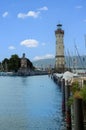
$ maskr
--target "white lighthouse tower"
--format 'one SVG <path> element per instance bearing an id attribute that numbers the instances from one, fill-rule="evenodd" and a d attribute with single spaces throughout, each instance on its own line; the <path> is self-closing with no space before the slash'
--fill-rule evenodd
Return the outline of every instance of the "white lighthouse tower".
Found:
<path id="1" fill-rule="evenodd" d="M 61 73 L 64 72 L 65 65 L 64 52 L 64 30 L 62 30 L 62 25 L 60 24 L 57 25 L 57 30 L 55 30 L 56 42 L 56 50 L 55 63 L 55 69 L 56 71 Z"/>

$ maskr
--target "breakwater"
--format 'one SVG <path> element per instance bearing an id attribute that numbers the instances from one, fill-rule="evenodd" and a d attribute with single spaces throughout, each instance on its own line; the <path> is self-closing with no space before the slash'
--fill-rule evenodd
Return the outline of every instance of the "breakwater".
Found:
<path id="1" fill-rule="evenodd" d="M 65 116 L 66 125 L 66 129 L 69 130 L 86 130 L 86 77 L 83 77 L 79 75 L 74 74 L 70 72 L 66 72 L 65 74 L 56 74 L 56 73 L 51 76 L 55 83 L 59 85 L 62 93 L 62 110 Z"/>
<path id="2" fill-rule="evenodd" d="M 31 71 L 27 73 L 26 72 L 22 73 L 23 72 L 19 73 L 21 72 L 0 72 L 0 76 L 28 76 L 41 75 L 48 75 L 50 73 L 48 71 L 44 71 L 34 70 L 36 71 Z"/>

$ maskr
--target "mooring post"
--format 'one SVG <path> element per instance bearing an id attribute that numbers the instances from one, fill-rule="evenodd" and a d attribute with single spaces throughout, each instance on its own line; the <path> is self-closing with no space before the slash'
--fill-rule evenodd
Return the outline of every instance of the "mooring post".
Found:
<path id="1" fill-rule="evenodd" d="M 65 79 L 62 79 L 62 86 L 61 84 L 62 92 L 62 112 L 65 113 Z"/>
<path id="2" fill-rule="evenodd" d="M 66 81 L 65 88 L 65 102 L 66 108 L 65 106 L 66 112 L 65 110 L 66 116 L 66 122 L 67 130 L 71 130 L 71 108 L 68 104 L 68 102 L 70 95 L 70 87 L 71 87 L 69 83 L 67 82 L 69 81 Z"/>
<path id="3" fill-rule="evenodd" d="M 74 98 L 74 130 L 84 130 L 83 116 L 83 110 L 82 103 L 82 99 L 78 98 Z"/>

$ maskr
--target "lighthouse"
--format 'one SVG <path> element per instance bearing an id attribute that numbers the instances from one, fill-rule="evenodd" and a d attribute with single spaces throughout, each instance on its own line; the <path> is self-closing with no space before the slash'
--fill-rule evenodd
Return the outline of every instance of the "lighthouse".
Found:
<path id="1" fill-rule="evenodd" d="M 57 26 L 57 30 L 55 30 L 56 42 L 56 50 L 55 63 L 55 68 L 56 72 L 62 73 L 63 71 L 64 73 L 65 64 L 64 51 L 64 30 L 62 30 L 62 24 L 58 24 Z"/>

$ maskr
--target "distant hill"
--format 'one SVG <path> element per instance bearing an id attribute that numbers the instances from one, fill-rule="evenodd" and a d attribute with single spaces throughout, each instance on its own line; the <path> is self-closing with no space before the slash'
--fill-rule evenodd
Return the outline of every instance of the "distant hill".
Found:
<path id="1" fill-rule="evenodd" d="M 43 59 L 31 62 L 33 63 L 33 66 L 41 68 L 47 68 L 51 66 L 53 68 L 54 68 L 55 62 L 55 58 L 51 58 L 53 59 Z"/>
<path id="2" fill-rule="evenodd" d="M 74 56 L 70 57 L 66 56 L 65 59 L 65 64 L 67 67 L 76 68 L 86 68 L 86 56 Z M 35 67 L 46 68 L 51 66 L 53 69 L 55 65 L 55 58 L 51 58 L 53 59 L 43 59 L 35 61 L 32 62 Z"/>

